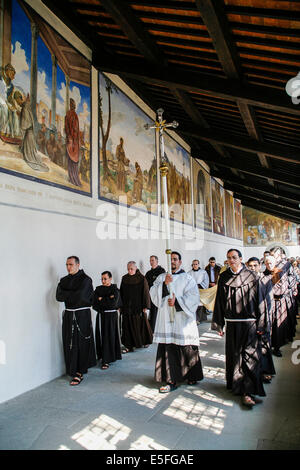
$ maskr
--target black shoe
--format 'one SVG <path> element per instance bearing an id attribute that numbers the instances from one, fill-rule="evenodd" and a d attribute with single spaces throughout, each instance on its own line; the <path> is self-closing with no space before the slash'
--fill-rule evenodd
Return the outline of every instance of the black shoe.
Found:
<path id="1" fill-rule="evenodd" d="M 273 350 L 273 355 L 275 355 L 277 357 L 282 357 L 282 354 L 280 350 L 279 349 L 277 350 Z"/>

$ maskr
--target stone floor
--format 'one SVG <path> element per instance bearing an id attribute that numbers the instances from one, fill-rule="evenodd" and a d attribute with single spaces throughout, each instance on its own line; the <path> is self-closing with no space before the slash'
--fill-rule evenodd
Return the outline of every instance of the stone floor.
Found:
<path id="1" fill-rule="evenodd" d="M 235 397 L 225 388 L 224 373 L 224 339 L 209 330 L 210 322 L 203 322 L 199 327 L 201 338 L 201 355 L 205 379 L 196 386 L 181 385 L 177 390 L 165 395 L 159 394 L 157 386 L 153 379 L 156 345 L 124 355 L 122 361 L 112 364 L 106 372 L 97 367 L 92 368 L 78 387 L 69 387 L 69 377 L 63 376 L 7 402 L 0 404 L 0 450 L 66 450 L 70 449 L 93 450 L 97 449 L 108 450 L 219 450 L 300 450 L 300 364 L 293 364 L 292 357 L 300 362 L 300 331 L 299 324 L 295 339 L 299 353 L 289 345 L 282 348 L 283 358 L 274 358 L 277 373 L 271 384 L 265 385 L 267 395 L 263 400 L 263 404 L 256 405 L 251 411 L 241 406 L 239 397 Z"/>

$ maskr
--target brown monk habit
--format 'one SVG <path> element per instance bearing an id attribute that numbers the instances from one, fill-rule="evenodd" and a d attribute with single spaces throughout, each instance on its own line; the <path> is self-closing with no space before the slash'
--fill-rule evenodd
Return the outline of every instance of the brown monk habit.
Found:
<path id="1" fill-rule="evenodd" d="M 226 376 L 227 388 L 232 390 L 233 394 L 238 395 L 256 395 L 265 396 L 265 392 L 263 387 L 261 371 L 261 340 L 256 331 L 265 331 L 266 325 L 266 314 L 265 309 L 260 307 L 263 302 L 259 281 L 254 273 L 244 267 L 236 275 L 229 269 L 223 272 L 219 277 L 217 293 L 212 322 L 212 329 L 222 332 L 226 320 Z"/>
<path id="2" fill-rule="evenodd" d="M 280 262 L 270 274 L 272 280 L 275 303 L 272 330 L 272 345 L 275 351 L 277 351 L 284 345 L 293 340 L 295 330 L 296 320 L 295 315 L 293 315 L 293 309 L 290 290 L 290 282 L 289 277 L 290 263 Z"/>
<path id="3" fill-rule="evenodd" d="M 120 291 L 122 302 L 122 306 L 121 310 L 122 316 L 122 335 L 121 339 L 124 346 L 130 350 L 151 344 L 153 338 L 153 334 L 146 315 L 142 312 L 145 308 L 150 309 L 151 304 L 148 284 L 146 279 L 137 268 L 136 274 L 132 275 L 127 274 L 122 277 Z"/>
<path id="4" fill-rule="evenodd" d="M 65 303 L 65 310 L 63 318 L 62 329 L 63 344 L 66 367 L 66 371 L 68 375 L 73 376 L 78 372 L 82 374 L 87 373 L 88 369 L 96 365 L 96 359 L 90 306 L 92 305 L 93 295 L 93 287 L 91 278 L 85 274 L 84 270 L 79 270 L 75 275 L 70 274 L 62 278 L 57 286 L 56 297 L 57 300 Z"/>

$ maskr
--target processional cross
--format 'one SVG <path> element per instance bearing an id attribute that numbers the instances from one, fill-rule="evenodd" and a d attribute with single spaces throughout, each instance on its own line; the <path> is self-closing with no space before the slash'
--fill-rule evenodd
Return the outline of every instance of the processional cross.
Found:
<path id="1" fill-rule="evenodd" d="M 172 275 L 171 264 L 171 255 L 172 251 L 170 247 L 170 224 L 169 211 L 168 198 L 167 183 L 168 167 L 167 160 L 165 156 L 164 145 L 164 132 L 166 128 L 177 128 L 179 124 L 175 120 L 171 123 L 166 123 L 162 116 L 164 111 L 161 107 L 157 111 L 157 119 L 154 126 L 150 126 L 149 124 L 144 125 L 145 129 L 155 129 L 159 134 L 159 152 L 160 172 L 162 184 L 163 201 L 164 209 L 165 222 L 166 240 L 166 249 L 165 251 L 167 259 L 167 272 Z M 174 323 L 174 307 L 170 307 L 170 321 Z M 170 298 L 173 298 L 173 292 L 172 283 L 169 283 Z"/>

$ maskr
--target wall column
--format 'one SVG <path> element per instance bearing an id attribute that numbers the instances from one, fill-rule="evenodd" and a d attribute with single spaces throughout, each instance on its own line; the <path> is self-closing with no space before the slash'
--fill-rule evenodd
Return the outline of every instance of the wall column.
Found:
<path id="1" fill-rule="evenodd" d="M 33 22 L 31 22 L 31 31 L 32 35 L 31 50 L 31 73 L 30 90 L 31 108 L 34 119 L 35 125 L 37 122 L 37 115 L 36 111 L 37 101 L 37 76 L 38 72 L 37 61 L 37 42 L 39 31 L 38 26 Z"/>
<path id="2" fill-rule="evenodd" d="M 56 127 L 56 100 L 57 80 L 57 59 L 55 55 L 51 53 L 52 65 L 52 84 L 51 105 L 51 127 L 54 131 Z"/>

